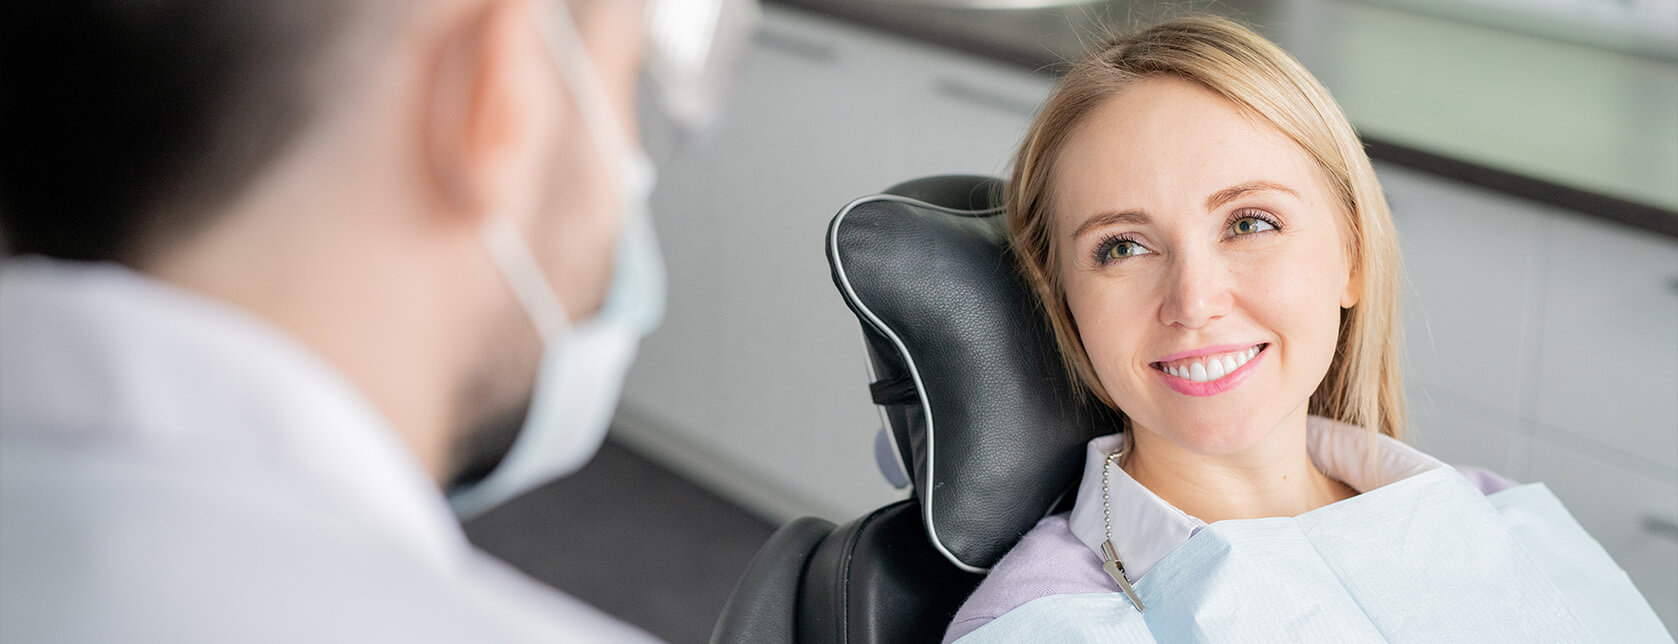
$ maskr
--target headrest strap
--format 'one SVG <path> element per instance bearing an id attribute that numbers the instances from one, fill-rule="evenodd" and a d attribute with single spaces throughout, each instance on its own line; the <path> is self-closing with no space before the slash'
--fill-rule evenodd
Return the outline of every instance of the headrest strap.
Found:
<path id="1" fill-rule="evenodd" d="M 918 403 L 919 398 L 915 384 L 910 376 L 905 375 L 899 377 L 883 379 L 870 384 L 870 392 L 874 403 L 878 405 L 900 405 Z"/>

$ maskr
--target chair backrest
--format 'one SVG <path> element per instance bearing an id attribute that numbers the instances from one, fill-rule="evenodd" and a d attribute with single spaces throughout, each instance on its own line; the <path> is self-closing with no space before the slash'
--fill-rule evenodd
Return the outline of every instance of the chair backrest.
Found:
<path id="1" fill-rule="evenodd" d="M 1077 396 L 1036 300 L 1015 269 L 1007 248 L 999 199 L 1002 183 L 989 177 L 941 176 L 908 182 L 849 204 L 834 217 L 827 234 L 827 252 L 836 286 L 861 323 L 874 379 L 869 391 L 887 415 L 892 440 L 914 487 L 914 495 L 837 528 L 822 520 L 802 519 L 785 525 L 760 551 L 737 586 L 714 633 L 713 642 L 893 643 L 938 641 L 954 613 L 991 566 L 1077 482 L 1086 441 L 1117 429 L 1118 417 L 1092 398 Z"/>
<path id="2" fill-rule="evenodd" d="M 1118 417 L 1092 397 L 1079 395 L 1062 362 L 1040 305 L 1008 253 L 1001 199 L 1003 182 L 985 176 L 938 176 L 909 182 L 852 202 L 837 214 L 829 227 L 827 252 L 836 286 L 861 323 L 875 380 L 871 387 L 875 402 L 884 408 L 894 442 L 910 475 L 929 540 L 954 566 L 972 572 L 986 571 L 1070 489 L 1080 474 L 1084 444 L 1093 437 L 1117 431 Z"/>
<path id="3" fill-rule="evenodd" d="M 838 528 L 824 520 L 808 517 L 789 522 L 771 536 L 747 568 L 724 609 L 712 636 L 712 643 L 901 644 L 938 642 L 957 609 L 984 576 L 959 570 L 933 549 L 927 539 L 916 502 L 912 499 L 890 504 Z"/>
<path id="4" fill-rule="evenodd" d="M 812 644 L 938 642 L 959 607 L 984 576 L 959 570 L 929 546 L 917 505 L 911 499 L 886 506 L 837 529 L 811 553 L 800 587 L 796 642 Z"/>

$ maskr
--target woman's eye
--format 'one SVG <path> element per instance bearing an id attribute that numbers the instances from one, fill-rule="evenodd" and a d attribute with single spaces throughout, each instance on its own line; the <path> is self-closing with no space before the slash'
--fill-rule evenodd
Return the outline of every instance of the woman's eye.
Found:
<path id="1" fill-rule="evenodd" d="M 1122 259 L 1146 254 L 1152 252 L 1134 241 L 1126 239 L 1119 239 L 1109 242 L 1100 259 L 1104 262 Z"/>
<path id="2" fill-rule="evenodd" d="M 1247 235 L 1277 229 L 1274 225 L 1267 221 L 1258 217 L 1252 216 L 1248 216 L 1240 218 L 1233 223 L 1232 230 L 1236 235 Z"/>

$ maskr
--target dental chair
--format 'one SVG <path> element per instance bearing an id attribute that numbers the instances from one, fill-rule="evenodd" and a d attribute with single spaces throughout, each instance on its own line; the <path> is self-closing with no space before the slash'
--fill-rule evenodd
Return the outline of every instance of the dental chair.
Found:
<path id="1" fill-rule="evenodd" d="M 938 641 L 958 608 L 991 567 L 1040 519 L 1067 502 L 1080 473 L 1084 443 L 1118 428 L 1118 417 L 1092 397 L 1076 395 L 1037 301 L 1007 254 L 1001 203 L 1003 183 L 987 176 L 938 176 L 907 182 L 845 206 L 831 221 L 825 249 L 839 293 L 861 323 L 872 379 L 867 391 L 885 419 L 882 468 L 912 486 L 911 496 L 840 526 L 811 516 L 787 523 L 768 540 L 743 574 L 714 630 L 712 642 L 888 643 Z"/>

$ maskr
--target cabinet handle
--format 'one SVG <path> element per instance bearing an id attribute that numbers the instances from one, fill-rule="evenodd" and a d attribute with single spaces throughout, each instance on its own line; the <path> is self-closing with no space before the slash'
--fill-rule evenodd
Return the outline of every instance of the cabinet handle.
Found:
<path id="1" fill-rule="evenodd" d="M 1668 519 L 1652 515 L 1643 515 L 1641 522 L 1641 528 L 1643 532 L 1661 538 L 1672 541 L 1678 541 L 1678 524 Z"/>
<path id="2" fill-rule="evenodd" d="M 756 39 L 757 44 L 763 48 L 821 64 L 832 64 L 838 61 L 838 52 L 833 45 L 807 39 L 796 35 L 765 29 L 759 29 Z"/>
<path id="3" fill-rule="evenodd" d="M 1035 114 L 1038 105 L 1034 102 L 1023 100 L 1001 92 L 980 87 L 962 81 L 946 78 L 937 78 L 934 89 L 935 93 L 941 96 L 985 108 L 1016 116 L 1022 116 L 1029 119 Z"/>

